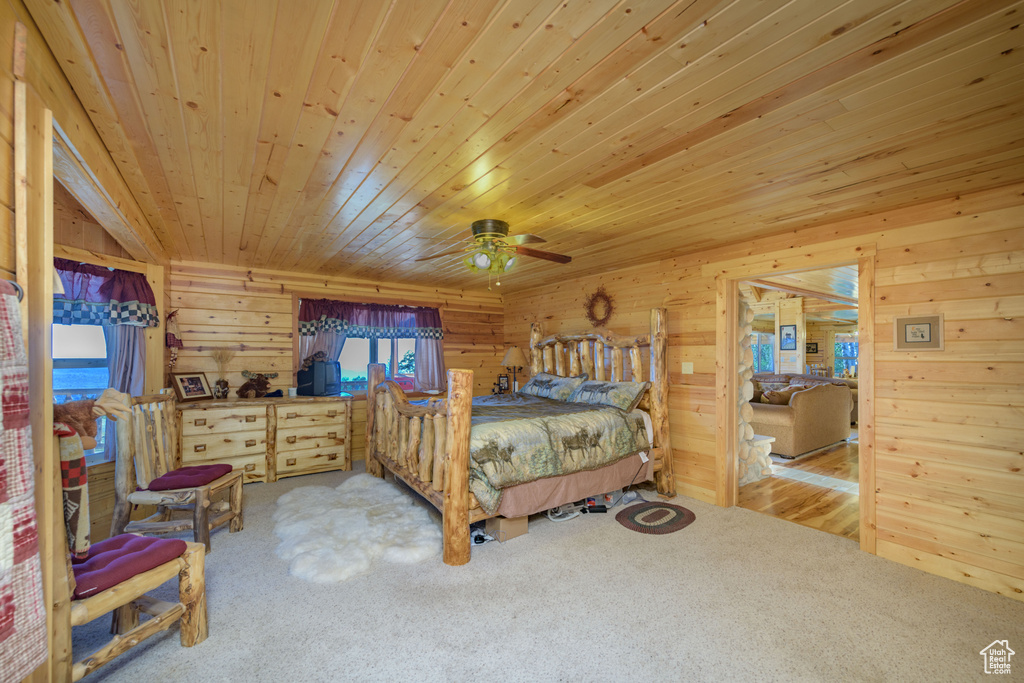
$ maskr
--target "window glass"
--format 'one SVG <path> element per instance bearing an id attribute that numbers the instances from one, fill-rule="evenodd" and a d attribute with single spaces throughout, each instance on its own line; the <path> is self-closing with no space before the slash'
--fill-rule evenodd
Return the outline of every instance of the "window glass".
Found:
<path id="1" fill-rule="evenodd" d="M 339 360 L 341 373 L 341 380 L 343 384 L 343 390 L 351 388 L 361 388 L 365 389 L 367 376 L 366 372 L 367 366 L 370 361 L 370 339 L 350 338 L 345 341 Z"/>
<path id="2" fill-rule="evenodd" d="M 754 372 L 759 373 L 774 372 L 774 359 L 775 337 L 774 333 L 761 333 L 755 332 L 752 336 L 752 346 L 754 362 Z"/>
<path id="3" fill-rule="evenodd" d="M 106 342 L 102 327 L 95 325 L 67 325 L 53 324 L 52 328 L 53 384 L 54 403 L 60 403 L 98 397 L 109 385 Z M 85 452 L 87 456 L 103 455 L 108 419 L 98 420 L 97 448 Z"/>
<path id="4" fill-rule="evenodd" d="M 415 339 L 397 339 L 396 342 L 397 349 L 396 353 L 397 365 L 397 376 L 412 376 L 415 371 Z"/>
<path id="5" fill-rule="evenodd" d="M 859 351 L 858 334 L 854 332 L 849 334 L 836 334 L 834 350 L 835 363 L 834 368 L 834 375 L 838 377 L 846 376 L 851 377 L 857 377 Z"/>

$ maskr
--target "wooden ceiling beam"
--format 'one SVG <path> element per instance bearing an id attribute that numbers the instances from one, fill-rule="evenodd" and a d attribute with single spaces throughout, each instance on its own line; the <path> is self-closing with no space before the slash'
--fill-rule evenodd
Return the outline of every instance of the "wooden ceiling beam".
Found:
<path id="1" fill-rule="evenodd" d="M 798 296 L 822 299 L 830 302 L 849 305 L 855 308 L 858 302 L 856 298 L 845 297 L 828 292 L 822 292 L 806 289 L 778 284 L 764 280 L 751 280 L 750 283 L 762 288 L 792 294 Z"/>

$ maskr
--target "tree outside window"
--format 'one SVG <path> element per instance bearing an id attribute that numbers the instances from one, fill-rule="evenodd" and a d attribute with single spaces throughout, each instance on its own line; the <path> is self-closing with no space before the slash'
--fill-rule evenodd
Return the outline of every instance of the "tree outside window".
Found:
<path id="1" fill-rule="evenodd" d="M 773 333 L 768 333 L 754 332 L 752 335 L 752 347 L 754 363 L 753 368 L 755 373 L 774 372 L 775 336 Z"/>

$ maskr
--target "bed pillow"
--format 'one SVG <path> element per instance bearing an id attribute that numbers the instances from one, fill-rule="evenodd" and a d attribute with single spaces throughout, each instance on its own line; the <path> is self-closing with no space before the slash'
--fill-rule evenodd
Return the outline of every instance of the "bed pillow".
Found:
<path id="1" fill-rule="evenodd" d="M 628 412 L 634 410 L 643 396 L 650 383 L 586 381 L 580 384 L 569 398 L 569 402 L 614 406 Z"/>
<path id="2" fill-rule="evenodd" d="M 575 377 L 564 377 L 542 372 L 534 376 L 519 390 L 520 394 L 562 401 L 567 401 L 574 391 L 587 379 L 587 375 L 583 374 Z"/>

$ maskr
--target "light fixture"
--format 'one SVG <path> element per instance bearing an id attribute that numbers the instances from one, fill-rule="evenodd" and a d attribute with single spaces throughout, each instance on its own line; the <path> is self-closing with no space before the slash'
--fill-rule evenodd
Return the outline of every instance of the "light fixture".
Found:
<path id="1" fill-rule="evenodd" d="M 512 375 L 512 390 L 517 392 L 518 386 L 516 376 L 517 372 L 522 371 L 523 367 L 527 365 L 527 361 L 521 349 L 517 346 L 510 346 L 501 362 Z"/>
<path id="2" fill-rule="evenodd" d="M 488 289 L 490 289 L 490 279 L 492 275 L 499 278 L 501 274 L 510 271 L 517 261 L 515 247 L 511 247 L 500 240 L 491 240 L 474 247 L 463 262 L 469 270 L 475 273 L 480 272 L 487 272 L 489 276 L 488 283 Z M 500 286 L 500 278 L 496 279 L 496 285 Z"/>

